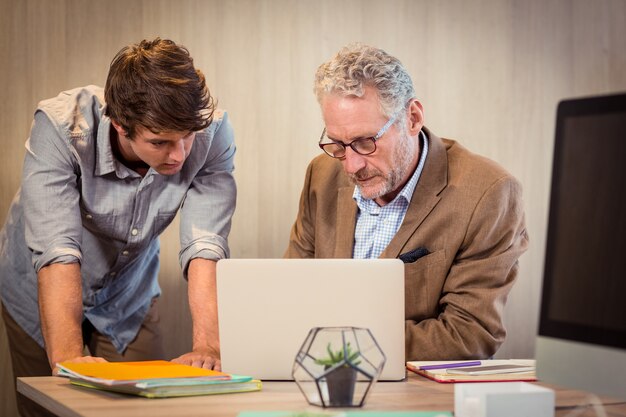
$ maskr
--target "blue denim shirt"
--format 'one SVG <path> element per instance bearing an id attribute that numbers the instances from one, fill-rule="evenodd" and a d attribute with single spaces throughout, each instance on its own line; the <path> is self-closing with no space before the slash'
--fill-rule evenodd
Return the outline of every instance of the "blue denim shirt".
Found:
<path id="1" fill-rule="evenodd" d="M 227 239 L 235 206 L 236 188 L 232 173 L 235 148 L 232 129 L 226 113 L 216 110 L 213 124 L 197 133 L 192 149 L 180 172 L 171 176 L 162 176 L 151 168 L 144 178 L 115 159 L 110 144 L 111 121 L 104 113 L 103 89 L 93 86 L 66 91 L 39 104 L 26 148 L 22 184 L 10 208 L 6 222 L 0 234 L 0 278 L 2 301 L 14 320 L 43 347 L 37 293 L 37 271 L 52 263 L 81 263 L 84 316 L 122 352 L 135 337 L 153 298 L 161 294 L 157 279 L 159 267 L 159 236 L 180 210 L 180 263 L 185 275 L 190 261 L 195 258 L 218 260 L 229 256 Z"/>

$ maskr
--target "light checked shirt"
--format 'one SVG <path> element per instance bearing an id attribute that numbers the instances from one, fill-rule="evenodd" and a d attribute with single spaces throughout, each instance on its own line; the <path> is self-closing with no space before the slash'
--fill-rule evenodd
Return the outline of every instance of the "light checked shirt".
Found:
<path id="1" fill-rule="evenodd" d="M 110 144 L 111 121 L 104 113 L 105 107 L 102 88 L 90 86 L 64 92 L 39 104 L 26 149 L 21 187 L 12 203 L 6 222 L 0 234 L 0 279 L 2 302 L 15 321 L 43 347 L 43 339 L 40 327 L 37 288 L 37 271 L 53 263 L 81 263 L 83 314 L 99 332 L 107 336 L 120 353 L 135 337 L 154 298 L 161 294 L 157 279 L 159 267 L 159 236 L 180 211 L 180 263 L 185 274 L 190 261 L 195 258 L 218 260 L 229 256 L 227 239 L 235 206 L 236 189 L 232 173 L 235 148 L 232 129 L 225 112 L 216 111 L 212 125 L 196 134 L 191 151 L 179 173 L 169 176 L 160 175 L 151 167 L 144 177 L 117 161 Z"/>
<path id="2" fill-rule="evenodd" d="M 355 186 L 353 197 L 358 207 L 357 219 L 355 231 L 355 241 L 353 251 L 353 259 L 378 258 L 388 245 L 399 229 L 405 216 L 414 191 L 421 175 L 428 152 L 428 141 L 423 131 L 420 133 L 421 153 L 418 165 L 413 174 L 397 196 L 389 203 L 381 207 L 373 200 L 363 198 L 358 187 Z"/>

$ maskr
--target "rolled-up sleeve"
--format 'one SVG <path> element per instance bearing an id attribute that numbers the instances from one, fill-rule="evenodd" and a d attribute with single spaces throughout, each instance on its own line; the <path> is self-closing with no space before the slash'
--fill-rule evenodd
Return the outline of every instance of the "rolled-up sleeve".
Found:
<path id="1" fill-rule="evenodd" d="M 36 111 L 30 137 L 26 144 L 26 153 L 24 163 L 21 194 L 24 204 L 25 239 L 32 254 L 32 263 L 36 271 L 52 263 L 72 263 L 81 261 L 81 224 L 79 204 L 78 175 L 78 168 L 69 145 L 44 112 Z"/>
<path id="2" fill-rule="evenodd" d="M 191 259 L 198 258 L 217 260 L 229 257 L 228 238 L 231 226 L 231 219 L 235 209 L 236 201 L 236 186 L 233 174 L 235 153 L 234 132 L 225 112 L 215 131 L 205 163 L 192 182 L 181 208 L 181 219 L 180 228 L 181 250 L 179 256 L 180 265 L 186 278 L 188 266 Z"/>

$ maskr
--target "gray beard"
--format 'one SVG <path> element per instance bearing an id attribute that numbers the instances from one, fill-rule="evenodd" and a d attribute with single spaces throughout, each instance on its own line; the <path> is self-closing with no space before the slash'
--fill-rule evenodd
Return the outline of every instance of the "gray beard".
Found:
<path id="1" fill-rule="evenodd" d="M 363 191 L 356 181 L 358 179 L 367 178 L 376 175 L 385 179 L 378 191 L 369 196 L 363 197 L 372 200 L 381 197 L 394 191 L 399 187 L 402 181 L 407 175 L 416 150 L 416 142 L 405 133 L 401 141 L 397 145 L 394 151 L 394 159 L 395 164 L 387 176 L 383 175 L 379 170 L 361 170 L 354 174 L 349 175 L 350 181 L 359 188 L 362 195 Z"/>

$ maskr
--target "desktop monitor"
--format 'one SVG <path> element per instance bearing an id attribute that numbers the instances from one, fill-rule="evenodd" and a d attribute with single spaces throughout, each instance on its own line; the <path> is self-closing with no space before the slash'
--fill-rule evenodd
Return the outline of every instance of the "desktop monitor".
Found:
<path id="1" fill-rule="evenodd" d="M 565 100 L 558 104 L 549 217 L 539 329 L 536 346 L 537 374 L 541 381 L 626 400 L 626 112 L 626 94 L 613 95 Z"/>

